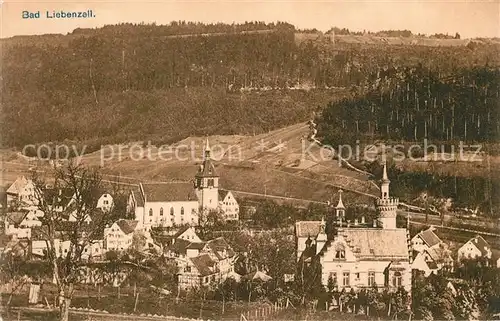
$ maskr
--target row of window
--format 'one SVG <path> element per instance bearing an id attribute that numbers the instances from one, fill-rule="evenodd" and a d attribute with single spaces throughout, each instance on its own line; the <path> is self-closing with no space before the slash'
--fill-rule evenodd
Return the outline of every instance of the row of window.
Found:
<path id="1" fill-rule="evenodd" d="M 159 223 L 161 225 L 165 225 L 163 224 L 167 222 L 167 219 L 165 219 L 161 218 L 160 220 L 155 222 L 155 223 Z M 184 219 L 182 216 L 180 219 L 180 223 L 182 224 L 184 223 Z M 170 220 L 172 224 L 174 224 L 176 219 L 172 218 Z M 191 219 L 191 223 L 193 223 L 195 222 L 195 218 L 193 216 Z M 153 223 L 153 219 L 151 217 L 149 221 L 151 223 Z"/>
<path id="2" fill-rule="evenodd" d="M 175 215 L 175 211 L 173 207 L 171 207 L 170 210 L 170 215 Z M 164 207 L 160 208 L 160 214 L 158 215 L 162 216 L 164 215 L 164 211 L 163 208 Z M 183 215 L 184 215 L 185 212 L 184 207 L 181 207 L 180 214 Z M 149 216 L 153 216 L 153 210 L 151 207 L 149 210 Z M 195 214 L 196 210 L 194 209 L 192 209 L 191 213 L 194 214 Z"/>
<path id="3" fill-rule="evenodd" d="M 402 276 L 400 272 L 394 272 L 392 279 L 392 286 L 397 287 L 403 286 L 402 285 Z M 346 287 L 350 286 L 350 272 L 343 272 L 342 275 L 342 287 Z M 368 275 L 368 284 L 366 284 L 370 287 L 375 285 L 375 272 L 369 270 Z M 329 277 L 333 279 L 334 284 L 338 284 L 337 272 L 331 272 Z M 355 279 L 358 280 L 360 279 L 360 273 L 355 273 Z"/>

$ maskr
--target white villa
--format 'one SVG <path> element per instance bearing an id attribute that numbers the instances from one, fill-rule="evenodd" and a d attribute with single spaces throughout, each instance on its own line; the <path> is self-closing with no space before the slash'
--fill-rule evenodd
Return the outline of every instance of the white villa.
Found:
<path id="1" fill-rule="evenodd" d="M 365 225 L 349 227 L 337 226 L 337 234 L 329 239 L 326 233 L 326 221 L 300 221 L 295 223 L 295 231 L 299 264 L 308 264 L 314 260 L 318 260 L 322 268 L 322 285 L 327 286 L 330 278 L 339 289 L 354 290 L 371 287 L 395 289 L 402 287 L 411 292 L 411 257 L 408 233 L 407 228 L 396 228 L 396 212 L 399 200 L 390 196 L 386 165 L 384 167 L 381 189 L 381 197 L 375 202 L 379 215 L 372 228 Z M 345 208 L 340 195 L 339 202 L 336 208 L 336 217 L 343 217 Z"/>

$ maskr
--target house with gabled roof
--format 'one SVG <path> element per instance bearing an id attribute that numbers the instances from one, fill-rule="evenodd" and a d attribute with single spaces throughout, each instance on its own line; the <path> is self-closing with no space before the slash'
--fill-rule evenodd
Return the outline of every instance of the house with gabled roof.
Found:
<path id="1" fill-rule="evenodd" d="M 179 269 L 178 276 L 179 286 L 184 289 L 192 287 L 197 287 L 224 280 L 234 273 L 234 266 L 236 258 L 236 254 L 232 248 L 222 236 L 208 241 L 202 241 L 196 234 L 193 227 L 180 230 L 164 250 L 165 257 L 175 260 Z"/>
<path id="2" fill-rule="evenodd" d="M 234 196 L 231 191 L 219 189 L 218 194 L 219 192 L 219 206 L 224 214 L 224 218 L 228 221 L 232 221 L 239 220 L 239 204 Z"/>
<path id="3" fill-rule="evenodd" d="M 110 250 L 118 251 L 123 251 L 129 248 L 132 243 L 134 233 L 140 229 L 138 225 L 139 222 L 134 220 L 120 219 L 104 229 L 104 251 L 112 251 Z"/>
<path id="4" fill-rule="evenodd" d="M 433 227 L 431 227 L 422 231 L 417 234 L 411 239 L 412 249 L 418 252 L 421 252 L 427 249 L 438 247 L 444 244 L 440 238 L 436 234 Z"/>
<path id="5" fill-rule="evenodd" d="M 437 273 L 439 270 L 444 269 L 448 271 L 452 271 L 454 267 L 454 261 L 451 255 L 451 252 L 448 248 L 444 243 L 440 243 L 439 245 L 429 248 L 424 249 L 419 252 L 414 250 L 414 257 L 412 263 L 412 270 L 419 270 L 424 272 L 424 276 L 428 276 L 432 273 Z"/>
<path id="6" fill-rule="evenodd" d="M 30 179 L 27 179 L 24 175 L 16 179 L 9 187 L 6 191 L 7 203 L 10 205 L 15 205 L 21 208 L 23 207 L 36 205 L 37 199 L 36 199 L 34 182 Z"/>
<path id="7" fill-rule="evenodd" d="M 14 212 L 7 213 L 5 217 L 4 226 L 6 236 L 7 235 L 14 235 L 18 238 L 31 238 L 31 228 L 42 225 L 41 221 L 38 218 L 36 210 L 22 209 Z"/>
<path id="8" fill-rule="evenodd" d="M 466 242 L 463 246 L 458 249 L 458 259 L 471 259 L 482 258 L 490 260 L 492 256 L 492 251 L 491 247 L 488 242 L 487 243 L 482 236 L 478 235 Z"/>

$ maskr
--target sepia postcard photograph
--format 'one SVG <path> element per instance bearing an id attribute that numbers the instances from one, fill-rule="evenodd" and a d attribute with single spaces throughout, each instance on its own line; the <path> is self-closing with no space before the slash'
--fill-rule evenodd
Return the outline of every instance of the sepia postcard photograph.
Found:
<path id="1" fill-rule="evenodd" d="M 0 321 L 271 321 L 500 320 L 500 0 L 0 0 Z"/>

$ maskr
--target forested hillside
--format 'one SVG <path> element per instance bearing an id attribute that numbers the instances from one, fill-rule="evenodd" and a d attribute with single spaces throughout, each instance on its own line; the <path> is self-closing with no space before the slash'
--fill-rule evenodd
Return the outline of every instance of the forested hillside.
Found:
<path id="1" fill-rule="evenodd" d="M 334 144 L 353 143 L 358 139 L 365 142 L 372 142 L 379 139 L 389 139 L 409 141 L 422 141 L 426 139 L 436 141 L 497 142 L 500 137 L 500 70 L 496 67 L 477 67 L 459 70 L 455 75 L 440 78 L 436 71 L 419 66 L 415 68 L 406 68 L 402 70 L 388 69 L 378 73 L 378 77 L 371 87 L 352 96 L 329 104 L 319 119 L 318 135 L 328 143 Z"/>
<path id="2" fill-rule="evenodd" d="M 134 139 L 167 141 L 192 134 L 244 134 L 257 133 L 309 119 L 311 111 L 343 97 L 366 91 L 372 82 L 377 80 L 382 70 L 412 66 L 420 62 L 440 78 L 455 74 L 465 67 L 500 65 L 496 46 L 474 45 L 459 48 L 408 46 L 340 45 L 321 41 L 297 43 L 294 38 L 295 27 L 286 23 L 268 24 L 259 22 L 236 25 L 175 22 L 165 26 L 124 24 L 96 29 L 78 29 L 66 36 L 52 35 L 17 37 L 2 40 L 3 54 L 2 64 L 3 144 L 9 146 L 20 146 L 24 144 L 69 139 L 107 143 L 122 142 Z M 460 134 L 458 127 L 451 136 Z M 488 121 L 484 118 L 480 118 L 481 125 Z"/>

